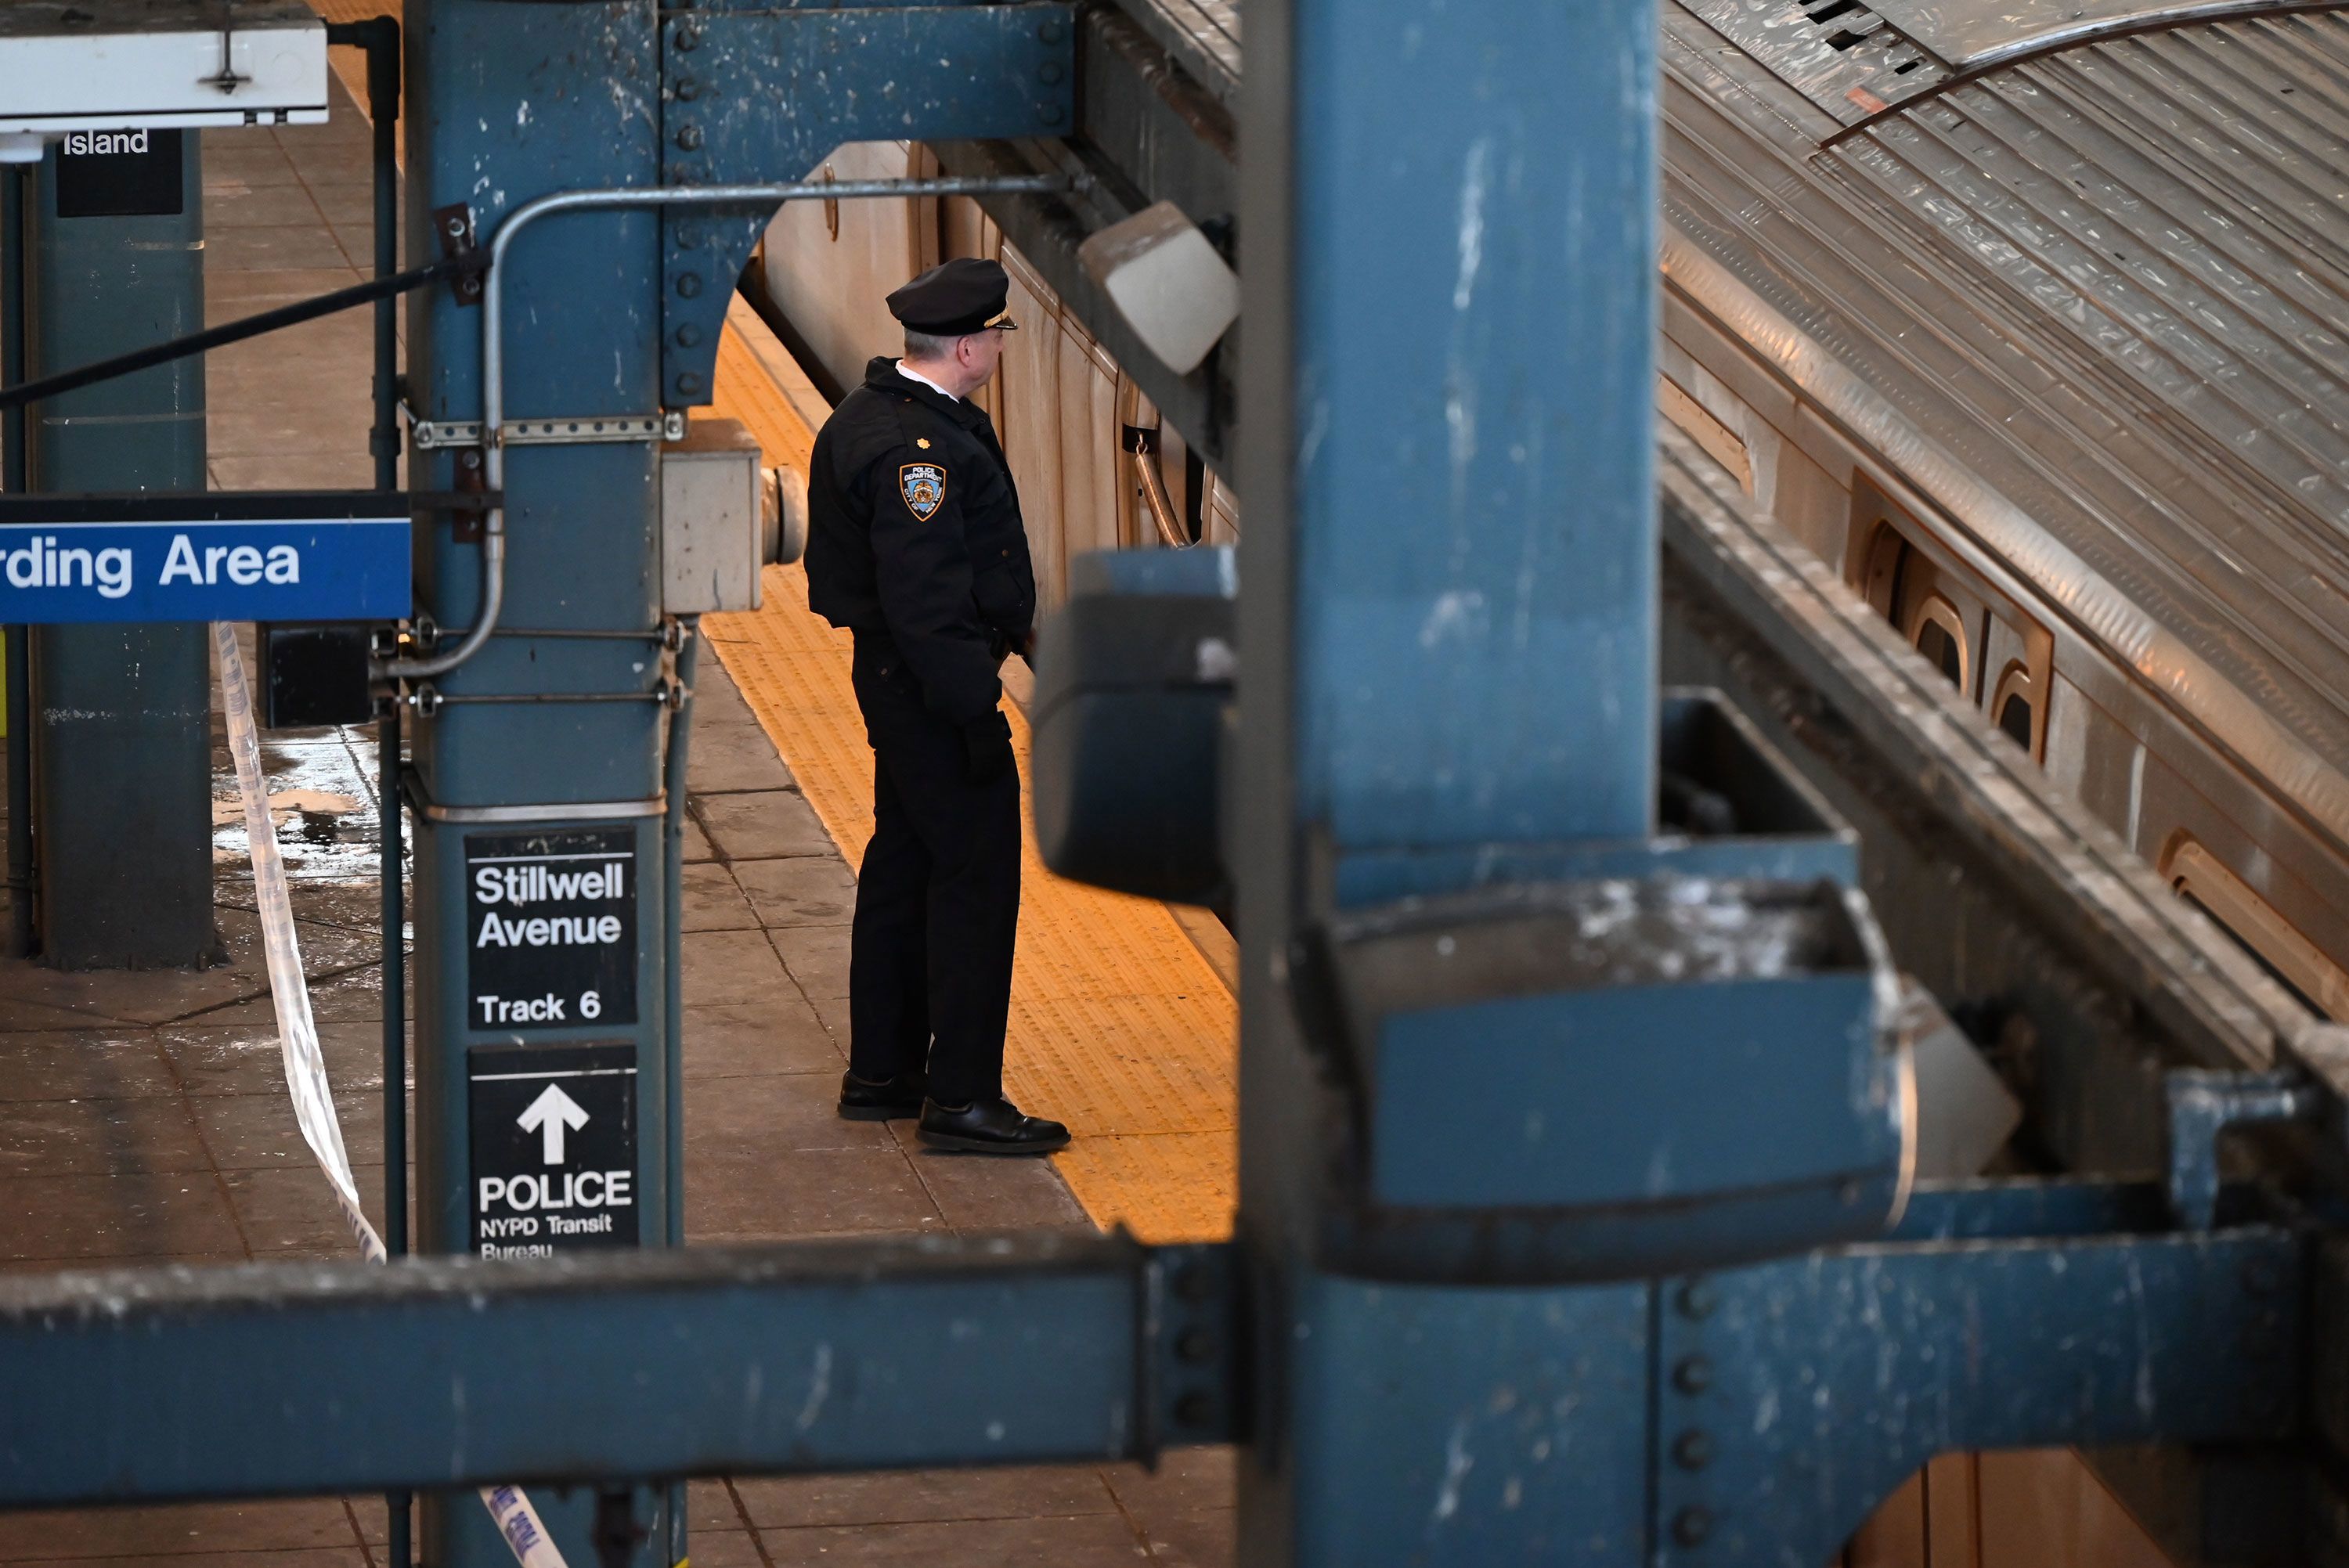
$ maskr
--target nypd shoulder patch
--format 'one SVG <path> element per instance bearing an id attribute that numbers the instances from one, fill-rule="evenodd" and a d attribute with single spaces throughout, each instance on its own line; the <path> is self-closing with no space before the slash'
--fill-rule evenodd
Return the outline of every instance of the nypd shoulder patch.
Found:
<path id="1" fill-rule="evenodd" d="M 926 521 L 940 509 L 946 495 L 947 475 L 943 466 L 932 463 L 916 463 L 902 466 L 900 469 L 901 492 L 907 509 L 918 520 Z"/>

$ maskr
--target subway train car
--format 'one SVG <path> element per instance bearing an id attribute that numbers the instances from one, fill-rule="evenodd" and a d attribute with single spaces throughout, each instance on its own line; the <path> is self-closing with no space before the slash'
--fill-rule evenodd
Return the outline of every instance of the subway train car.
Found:
<path id="1" fill-rule="evenodd" d="M 2349 1019 L 2349 212 L 2337 173 L 2349 160 L 2349 18 L 2333 5 L 2014 4 L 2008 0 L 1666 0 L 1662 413 L 1831 564 L 1982 712 L 2319 1014 Z M 881 294 L 944 254 L 999 254 L 1013 275 L 1017 335 L 991 398 L 1029 509 L 1045 601 L 1058 599 L 1070 556 L 1092 548 L 1236 537 L 1237 506 L 972 203 L 794 204 L 769 232 L 760 275 L 802 355 L 843 384 L 895 341 Z M 918 146 L 843 147 L 824 168 L 839 179 L 931 171 Z"/>
<path id="2" fill-rule="evenodd" d="M 1663 0 L 1663 325 L 1658 409 L 1786 525 L 2002 732 L 2129 844 L 2317 1014 L 2349 1016 L 2349 19 L 2337 5 L 1974 0 Z M 769 231 L 759 272 L 770 313 L 812 369 L 844 386 L 896 340 L 881 295 L 944 254 L 997 254 L 1011 273 L 1017 334 L 990 398 L 1028 507 L 1045 600 L 1060 597 L 1069 558 L 1088 548 L 1236 538 L 1238 509 L 975 206 L 957 201 L 792 206 Z M 2133 1517 L 2068 1453 L 1945 1456 L 1926 1470 L 1852 1543 L 1847 1564 L 2109 1565 L 2165 1562 Z M 843 147 L 825 168 L 836 179 L 932 172 L 919 146 Z"/>
<path id="3" fill-rule="evenodd" d="M 1984 0 L 1666 0 L 1662 45 L 1667 115 L 1662 409 L 1832 566 L 1977 707 L 2317 1012 L 2349 1016 L 2349 15 L 2310 5 L 1984 4 Z"/>

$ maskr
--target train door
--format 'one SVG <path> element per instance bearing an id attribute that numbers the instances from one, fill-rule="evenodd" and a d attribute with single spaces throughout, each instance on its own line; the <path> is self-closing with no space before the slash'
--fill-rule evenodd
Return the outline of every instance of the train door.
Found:
<path id="1" fill-rule="evenodd" d="M 1060 480 L 1067 560 L 1092 551 L 1115 549 L 1133 543 L 1134 497 L 1121 441 L 1120 391 L 1123 376 L 1116 363 L 1072 315 L 1061 314 L 1059 335 L 1061 440 Z"/>
<path id="2" fill-rule="evenodd" d="M 761 250 L 762 281 L 774 307 L 798 335 L 793 351 L 813 361 L 836 391 L 860 384 L 869 357 L 900 352 L 903 330 L 887 312 L 885 295 L 935 260 L 936 226 L 931 201 L 910 200 L 785 202 L 768 229 Z M 905 142 L 843 143 L 820 163 L 812 177 L 820 182 L 904 178 L 924 152 Z"/>
<path id="3" fill-rule="evenodd" d="M 1004 247 L 1000 231 L 974 199 L 961 197 L 937 200 L 934 211 L 934 251 L 932 263 L 950 258 L 968 257 L 1001 261 Z M 1002 396 L 1002 382 L 999 377 L 977 391 L 971 399 L 989 413 L 997 427 L 999 440 L 1007 439 L 1009 411 Z M 936 156 L 926 146 L 918 149 L 931 172 L 936 172 Z"/>
<path id="4" fill-rule="evenodd" d="M 1855 477 L 1846 579 L 1968 701 L 2035 759 L 2044 758 L 2052 680 L 2054 638 L 2039 622 L 1970 571 L 1916 519 L 1887 498 L 1862 476 Z"/>
<path id="5" fill-rule="evenodd" d="M 1049 610 L 1066 597 L 1069 563 L 1079 554 L 1134 542 L 1136 507 L 1122 443 L 1121 371 L 1106 352 L 1063 308 L 1050 285 L 1013 245 L 999 247 L 999 257 L 1011 280 L 1009 311 L 1020 325 L 1007 340 L 993 409 L 1019 492 L 1037 573 L 1040 604 Z"/>
<path id="6" fill-rule="evenodd" d="M 1057 605 L 1065 595 L 1064 564 L 1066 538 L 1062 511 L 1061 477 L 1061 347 L 1055 329 L 1057 299 L 1014 248 L 1004 246 L 999 256 L 1011 280 L 1008 309 L 1020 329 L 1008 335 L 994 392 L 994 412 L 1003 447 L 1018 485 L 1038 583 L 1040 607 Z"/>

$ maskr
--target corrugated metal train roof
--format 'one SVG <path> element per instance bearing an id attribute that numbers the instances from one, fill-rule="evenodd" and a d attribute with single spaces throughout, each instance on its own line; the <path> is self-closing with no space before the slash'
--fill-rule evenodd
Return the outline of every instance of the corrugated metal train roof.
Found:
<path id="1" fill-rule="evenodd" d="M 1668 16 L 1667 196 L 1678 228 L 1961 457 L 1981 483 L 2023 508 L 2070 552 L 2157 618 L 2338 770 L 2349 763 L 2349 18 L 2329 13 L 2213 23 L 2103 41 L 1985 75 L 1851 133 L 1766 78 L 1689 15 Z"/>
<path id="2" fill-rule="evenodd" d="M 1666 199 L 1678 234 L 1879 393 L 1896 415 L 1939 443 L 1976 484 L 2044 531 L 2051 548 L 2016 562 L 2059 605 L 2080 605 L 2079 570 L 2142 614 L 2079 617 L 2125 663 L 2145 651 L 2127 625 L 2158 623 L 2230 693 L 2172 680 L 2164 694 L 2205 718 L 2227 701 L 2256 703 L 2335 776 L 2349 777 L 2349 15 L 2280 0 L 2272 15 L 2228 18 L 2252 0 L 1665 0 Z M 1216 94 L 1237 96 L 1242 0 L 1127 0 L 1133 13 Z M 2072 26 L 2142 26 L 2167 15 L 2186 23 L 2084 43 L 1965 77 L 1970 59 L 2000 60 Z M 1869 119 L 1872 93 L 1920 95 Z"/>

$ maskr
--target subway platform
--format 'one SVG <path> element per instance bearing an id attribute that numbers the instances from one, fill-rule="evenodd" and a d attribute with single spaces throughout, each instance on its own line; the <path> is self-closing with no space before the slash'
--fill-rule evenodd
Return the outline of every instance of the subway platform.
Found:
<path id="1" fill-rule="evenodd" d="M 1164 1068 L 1189 1087 L 1181 1117 L 1154 1121 L 1148 1085 L 1116 1119 L 1055 1098 L 1053 1059 L 1030 1057 L 1022 1097 L 1103 1137 L 1094 1155 L 1118 1172 L 925 1153 L 907 1124 L 843 1123 L 831 1111 L 844 1054 L 847 938 L 854 878 L 843 853 L 846 742 L 824 763 L 830 795 L 813 801 L 778 748 L 777 649 L 805 631 L 739 616 L 713 627 L 695 699 L 684 953 L 688 1234 L 697 1245 L 840 1235 L 1079 1227 L 1130 1217 L 1168 1232 L 1211 1229 L 1227 1211 L 1230 1140 L 1226 1035 L 1220 1066 Z M 288 1104 L 260 944 L 241 810 L 216 721 L 213 853 L 223 965 L 202 972 L 65 975 L 25 962 L 0 963 L 0 1265 L 14 1271 L 347 1257 L 350 1243 Z M 709 1568 L 865 1563 L 1219 1565 L 1232 1561 L 1232 1455 L 1218 1449 L 1171 1455 L 1157 1473 L 1112 1465 L 693 1484 L 691 1561 Z M 263 748 L 320 1036 L 362 1195 L 379 1225 L 382 1177 L 377 762 L 371 730 L 272 733 Z M 207 311 L 222 321 L 361 281 L 370 253 L 367 126 L 347 99 L 329 127 L 206 134 Z M 356 488 L 367 484 L 369 316 L 362 310 L 213 355 L 208 372 L 211 479 L 215 488 Z M 387 1568 L 382 1501 L 357 1499 L 0 1516 L 0 1563 Z M 1208 958 L 1110 996 L 1061 951 L 1023 954 L 1024 1037 L 1090 1017 L 1129 1052 L 1094 1060 L 1097 1076 L 1142 1053 L 1135 1029 L 1189 1027 L 1175 1004 L 1216 978 Z M 1157 1150 L 1182 1171 L 1172 1196 L 1138 1210 Z M 1157 910 L 1143 946 L 1166 953 L 1172 917 Z M 736 355 L 737 401 L 767 396 L 740 378 L 760 357 Z M 1211 1020 L 1230 1013 L 1226 993 L 1195 998 Z M 1093 926 L 1114 957 L 1132 944 Z M 752 701 L 729 671 L 751 670 Z"/>

